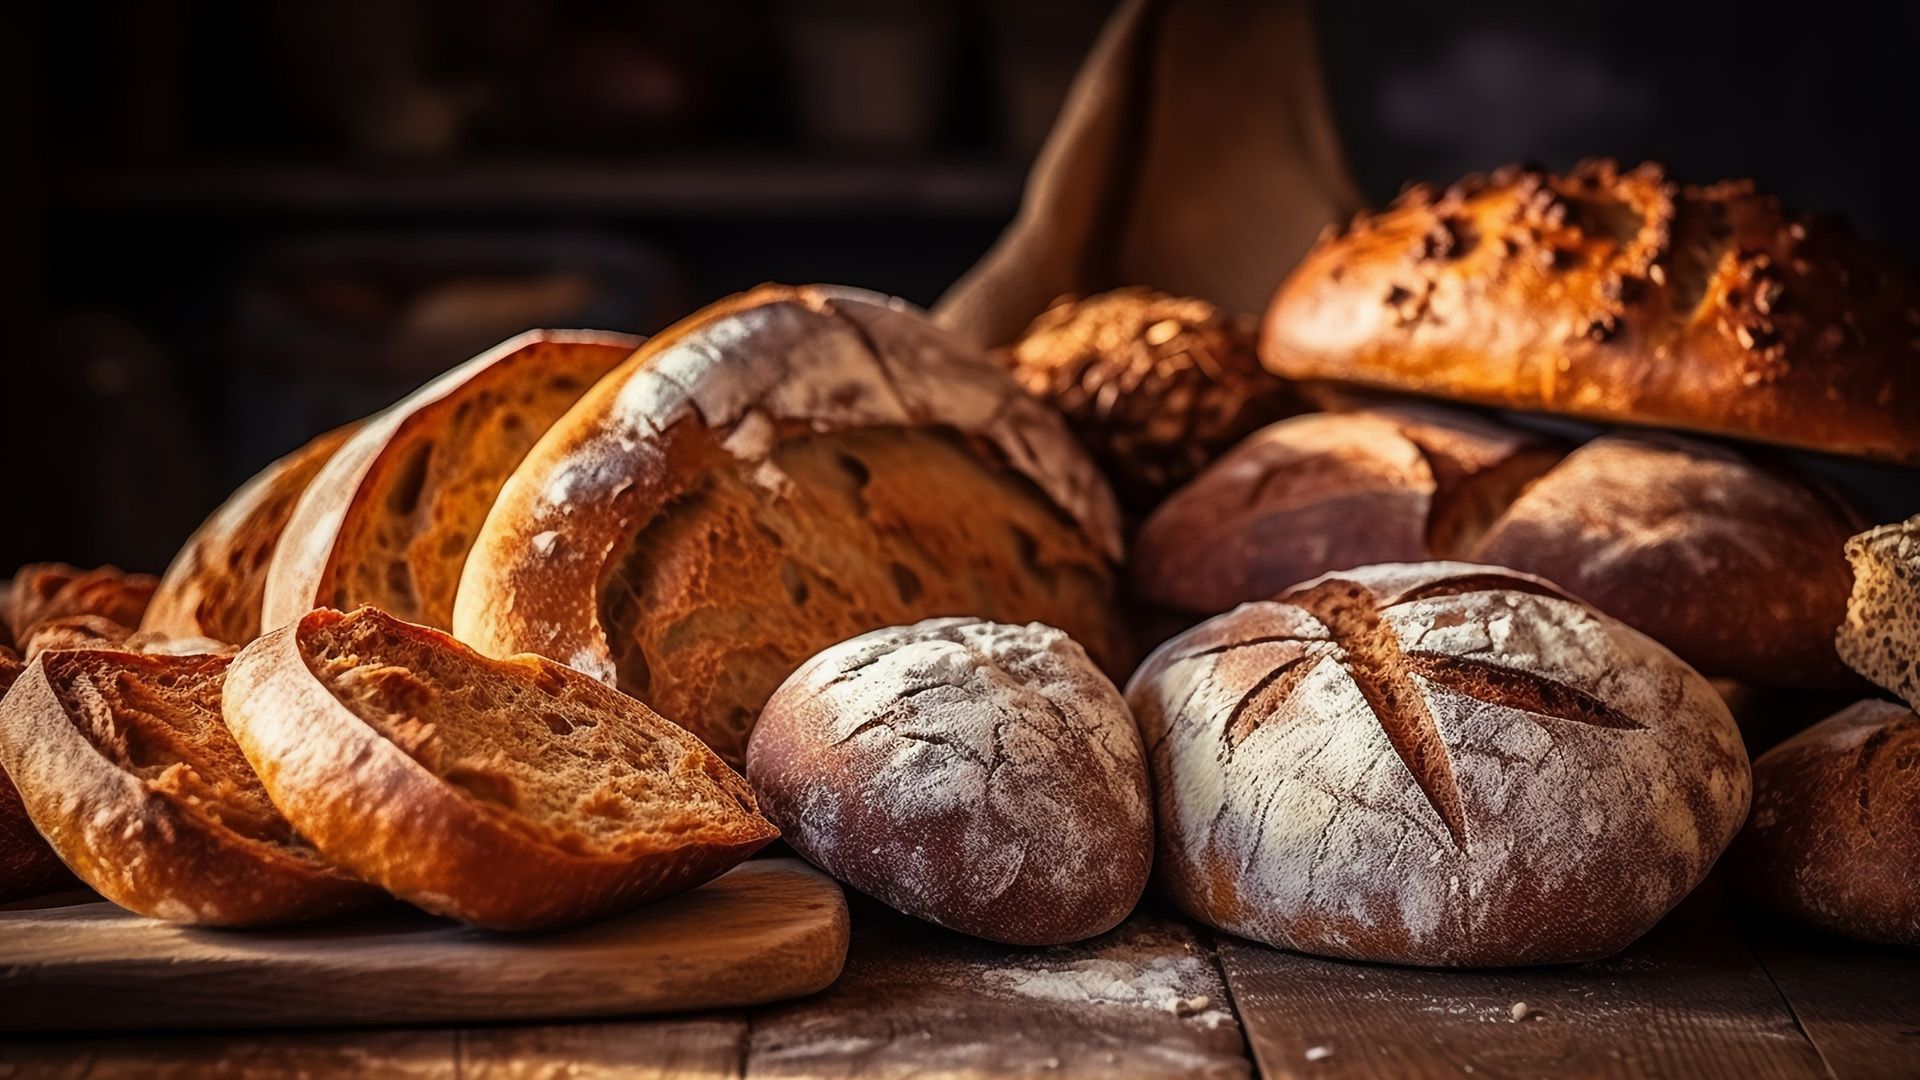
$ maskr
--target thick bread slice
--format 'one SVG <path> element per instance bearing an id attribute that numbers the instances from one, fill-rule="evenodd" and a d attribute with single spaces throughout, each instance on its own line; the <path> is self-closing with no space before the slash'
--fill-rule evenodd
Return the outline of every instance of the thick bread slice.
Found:
<path id="1" fill-rule="evenodd" d="M 535 656 L 487 660 L 443 633 L 365 608 L 349 614 L 319 609 L 253 643 L 234 661 L 226 701 L 227 721 L 279 807 L 327 856 L 417 906 L 491 929 L 529 929 L 582 920 L 696 886 L 740 861 L 778 835 L 759 813 L 750 788 L 692 735 L 589 677 Z"/>
<path id="2" fill-rule="evenodd" d="M 325 433 L 271 464 L 237 490 L 192 534 L 164 573 L 139 629 L 179 637 L 204 637 L 234 645 L 244 644 L 260 634 L 259 618 L 268 563 L 303 490 L 359 425 L 351 424 Z"/>
<path id="3" fill-rule="evenodd" d="M 23 648 L 41 623 L 73 616 L 99 616 L 126 627 L 138 626 L 158 583 L 151 575 L 127 573 L 108 565 L 88 571 L 59 562 L 25 565 L 15 575 L 9 588 L 0 597 L 0 622 L 4 622 L 15 648 Z"/>
<path id="4" fill-rule="evenodd" d="M 4 770 L 0 768 L 0 902 L 49 891 L 72 879 L 65 867 L 33 826 L 16 788 Z M 20 658 L 4 645 L 0 645 L 0 697 L 4 696 L 24 669 Z"/>
<path id="5" fill-rule="evenodd" d="M 532 331 L 514 338 L 449 371 L 368 422 L 326 464 L 303 493 L 268 569 L 261 625 L 274 629 L 317 607 L 376 606 L 403 619 L 443 629 L 451 626 L 454 593 L 469 549 L 502 484 L 541 435 L 599 378 L 633 353 L 642 341 L 627 335 L 590 331 Z"/>
<path id="6" fill-rule="evenodd" d="M 218 656 L 161 657 L 101 649 L 50 652 L 30 663 L 0 706 L 0 764 L 13 779 L 33 824 L 68 866 L 97 892 L 134 912 L 175 922 L 204 925 L 247 925 L 292 921 L 327 915 L 375 899 L 377 893 L 328 865 L 277 812 L 222 721 L 220 700 L 229 658 Z"/>
<path id="7" fill-rule="evenodd" d="M 1844 548 L 1855 575 L 1846 616 L 1835 641 L 1841 658 L 1864 677 L 1902 697 L 1913 708 L 1920 712 L 1920 515 L 1906 521 L 1878 527 L 1850 539 Z"/>

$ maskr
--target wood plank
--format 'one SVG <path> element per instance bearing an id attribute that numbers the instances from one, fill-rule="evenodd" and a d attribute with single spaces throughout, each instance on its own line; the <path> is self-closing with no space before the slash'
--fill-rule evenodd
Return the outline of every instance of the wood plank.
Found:
<path id="1" fill-rule="evenodd" d="M 461 1033 L 458 1061 L 461 1080 L 533 1080 L 562 1077 L 574 1080 L 726 1080 L 743 1075 L 748 1025 L 744 1014 L 727 1013 L 682 1019 L 475 1029 Z"/>
<path id="2" fill-rule="evenodd" d="M 356 1031 L 265 1035 L 245 1033 L 72 1039 L 54 1041 L 0 1042 L 0 1080 L 116 1080 L 123 1077 L 225 1080 L 293 1076 L 377 1076 L 408 1080 L 452 1080 L 457 1076 L 454 1031 Z"/>
<path id="3" fill-rule="evenodd" d="M 1768 977 L 1738 935 L 1714 889 L 1691 900 L 1642 940 L 1617 957 L 1578 966 L 1475 972 L 1410 969 L 1315 959 L 1233 939 L 1221 939 L 1218 952 L 1255 1057 L 1267 1077 L 1503 1077 L 1823 1077 L 1827 1071 Z"/>
<path id="4" fill-rule="evenodd" d="M 1843 1079 L 1910 1077 L 1920 1074 L 1920 951 L 1868 944 L 1775 926 L 1756 926 L 1749 934 L 1754 951 L 1835 1077 Z"/>
<path id="5" fill-rule="evenodd" d="M 1237 1024 L 1227 1007 L 1224 985 L 1210 953 L 1186 924 L 1139 912 L 1126 925 L 1089 943 L 1046 949 L 1023 949 L 982 942 L 888 913 L 862 918 L 842 981 L 819 996 L 753 1014 L 746 1075 L 753 1077 L 985 1077 L 1027 1073 L 1058 1077 L 1246 1077 L 1250 1070 Z"/>
<path id="6" fill-rule="evenodd" d="M 839 885 L 795 859 L 752 860 L 699 889 L 618 917 L 560 932 L 520 935 L 485 933 L 399 907 L 357 919 L 265 931 L 227 931 L 185 928 L 136 917 L 104 903 L 0 913 L 0 1030 L 19 1032 L 186 1027 L 208 1028 L 572 1018 L 742 1006 L 808 994 L 834 981 L 844 960 L 848 937 L 847 908 Z"/>

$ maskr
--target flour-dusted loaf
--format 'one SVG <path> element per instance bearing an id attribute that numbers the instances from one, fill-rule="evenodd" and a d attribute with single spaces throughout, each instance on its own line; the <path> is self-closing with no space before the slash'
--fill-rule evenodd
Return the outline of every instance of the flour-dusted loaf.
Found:
<path id="1" fill-rule="evenodd" d="M 1920 288 L 1911 272 L 1871 248 L 1834 220 L 1791 213 L 1744 181 L 1683 188 L 1650 163 L 1631 170 L 1597 160 L 1560 175 L 1523 167 L 1467 178 L 1442 191 L 1415 185 L 1383 213 L 1358 216 L 1347 230 L 1326 235 L 1278 290 L 1265 317 L 1260 350 L 1267 367 L 1290 379 L 1343 381 L 1508 407 L 1700 431 L 1904 462 L 1920 458 Z"/>
<path id="2" fill-rule="evenodd" d="M 319 470 L 358 427 L 349 424 L 319 436 L 269 465 L 226 499 L 188 539 L 163 575 L 139 626 L 142 631 L 176 637 L 204 637 L 231 645 L 242 645 L 257 637 L 268 564 L 299 498 Z"/>
<path id="3" fill-rule="evenodd" d="M 529 331 L 449 371 L 370 420 L 329 459 L 302 494 L 268 568 L 262 611 L 262 626 L 277 629 L 316 607 L 347 609 L 370 604 L 409 621 L 444 629 L 451 627 L 454 594 L 467 553 L 502 484 L 549 425 L 601 377 L 633 353 L 640 338 L 595 331 Z"/>
<path id="4" fill-rule="evenodd" d="M 335 869 L 301 839 L 274 807 L 221 718 L 222 683 L 230 660 L 223 656 L 151 656 L 104 649 L 47 652 L 28 665 L 0 705 L 0 765 L 13 780 L 32 822 L 69 868 L 96 892 L 136 913 L 179 923 L 230 926 L 286 922 L 323 916 L 371 901 L 378 893 Z"/>
<path id="5" fill-rule="evenodd" d="M 1057 407 L 1112 480 L 1122 501 L 1136 512 L 1145 512 L 1229 447 L 1263 425 L 1302 408 L 1286 382 L 1263 370 L 1255 353 L 1252 320 L 1228 315 L 1206 299 L 1173 296 L 1142 287 L 1130 287 L 1084 298 L 1062 297 L 1041 314 L 1015 343 L 994 355 L 1029 393 Z"/>
<path id="6" fill-rule="evenodd" d="M 126 627 L 138 626 L 158 584 L 151 575 L 124 572 L 111 565 L 87 570 L 56 562 L 25 565 L 14 575 L 10 587 L 0 594 L 0 615 L 16 648 L 23 648 L 42 623 L 73 616 L 97 616 Z"/>
<path id="7" fill-rule="evenodd" d="M 576 922 L 697 886 L 745 858 L 778 835 L 760 814 L 746 783 L 690 734 L 587 676 L 536 656 L 489 660 L 443 633 L 364 608 L 348 614 L 319 609 L 255 641 L 233 661 L 225 701 L 227 723 L 279 808 L 322 853 L 357 875 L 424 909 L 489 929 L 519 930 Z"/>
<path id="8" fill-rule="evenodd" d="M 1121 557 L 1117 507 L 1104 480 L 1053 410 L 1020 391 L 1006 372 L 899 301 L 846 288 L 765 286 L 711 306 L 656 336 L 554 425 L 504 486 L 468 559 L 455 606 L 454 634 L 493 656 L 529 651 L 560 660 L 639 697 L 736 764 L 766 697 L 797 667 L 820 649 L 868 630 L 945 614 L 1058 625 L 1111 671 L 1128 663 L 1124 629 L 1112 602 L 1111 564 Z"/>
<path id="9" fill-rule="evenodd" d="M 1213 926 L 1279 946 L 1327 956 L 1424 965 L 1497 966 L 1574 961 L 1613 953 L 1638 937 L 1700 882 L 1745 818 L 1750 784 L 1746 754 L 1732 716 L 1707 681 L 1647 637 L 1573 600 L 1541 579 L 1493 567 L 1445 562 L 1371 567 L 1329 574 L 1270 601 L 1243 605 L 1163 644 L 1144 664 L 1126 690 L 1148 748 L 1159 811 L 1159 869 L 1169 893 L 1185 910 Z"/>
<path id="10" fill-rule="evenodd" d="M 1140 736 L 1118 691 L 1074 642 L 1052 627 L 1007 625 L 966 618 L 944 618 L 874 631 L 827 649 L 804 664 L 772 695 L 748 746 L 747 777 L 792 848 L 836 877 L 902 911 L 975 936 L 1016 944 L 1056 944 L 1090 937 L 1113 928 L 1131 912 L 1146 885 L 1152 857 L 1153 820 Z"/>
<path id="11" fill-rule="evenodd" d="M 1461 556 L 1525 486 L 1561 459 L 1562 447 L 1459 410 L 1413 405 L 1296 417 L 1268 426 L 1242 442 L 1192 482 L 1167 499 L 1143 525 L 1134 542 L 1129 577 L 1134 595 L 1160 607 L 1196 614 L 1217 614 L 1245 601 L 1270 598 L 1280 590 L 1324 573 L 1363 565 Z"/>
<path id="12" fill-rule="evenodd" d="M 1906 521 L 1878 527 L 1850 539 L 1844 548 L 1854 576 L 1845 619 L 1836 637 L 1839 654 L 1855 671 L 1904 699 L 1911 706 L 1920 710 L 1920 515 Z"/>
<path id="13" fill-rule="evenodd" d="M 33 825 L 16 788 L 0 764 L 0 903 L 52 890 L 72 880 L 65 867 Z M 24 668 L 20 657 L 5 645 L 0 645 L 0 700 L 4 697 Z"/>
<path id="14" fill-rule="evenodd" d="M 1891 702 L 1870 699 L 1851 706 L 1762 755 L 1753 765 L 1754 799 L 1752 819 L 1729 856 L 1734 882 L 1745 895 L 1765 908 L 1834 933 L 1880 942 L 1920 946 L 1920 718 L 1910 709 Z"/>

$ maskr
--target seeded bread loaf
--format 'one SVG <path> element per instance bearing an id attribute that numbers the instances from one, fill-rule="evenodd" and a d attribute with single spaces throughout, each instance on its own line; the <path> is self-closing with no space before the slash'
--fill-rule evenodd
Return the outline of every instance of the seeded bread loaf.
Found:
<path id="1" fill-rule="evenodd" d="M 1342 381 L 1513 408 L 1692 430 L 1903 462 L 1920 458 L 1920 290 L 1913 275 L 1833 221 L 1794 214 L 1744 181 L 1683 188 L 1650 163 L 1628 171 L 1598 160 L 1562 176 L 1520 167 L 1466 179 L 1442 191 L 1416 185 L 1383 213 L 1358 216 L 1346 230 L 1325 235 L 1276 293 L 1264 320 L 1260 350 L 1268 369 L 1292 379 Z"/>
<path id="2" fill-rule="evenodd" d="M 1875 528 L 1850 539 L 1844 548 L 1854 576 L 1845 620 L 1838 630 L 1837 646 L 1841 657 L 1857 672 L 1904 699 L 1911 706 L 1920 710 L 1920 515 L 1906 521 Z"/>
<path id="3" fill-rule="evenodd" d="M 769 701 L 748 747 L 747 776 L 787 843 L 840 880 L 907 913 L 971 935 L 1014 944 L 1053 944 L 1080 940 L 1110 930 L 1132 911 L 1148 881 L 1154 825 L 1139 734 L 1117 689 L 1064 633 L 1042 625 L 1012 626 L 965 618 L 944 618 L 875 631 L 825 649 L 787 679 Z"/>
<path id="4" fill-rule="evenodd" d="M 1540 578 L 1460 562 L 1370 567 L 1335 573 L 1208 621 L 1160 646 L 1130 682 L 1127 694 L 1147 745 L 1159 812 L 1158 869 L 1172 898 L 1202 922 L 1284 948 L 1336 957 L 1423 965 L 1496 966 L 1566 962 L 1607 955 L 1635 940 L 1700 882 L 1745 818 L 1750 782 L 1744 746 L 1728 709 L 1706 681 L 1649 638 L 1580 604 Z"/>
<path id="5" fill-rule="evenodd" d="M 546 428 L 603 375 L 633 353 L 641 340 L 625 335 L 588 331 L 532 331 L 512 339 L 450 371 L 366 423 L 327 462 L 301 496 L 268 569 L 262 612 L 262 626 L 276 628 L 319 606 L 346 609 L 372 604 L 400 618 L 441 629 L 450 628 L 454 593 L 470 546 L 502 484 Z"/>
<path id="6" fill-rule="evenodd" d="M 18 792 L 0 764 L 0 903 L 49 891 L 73 880 L 66 868 L 34 827 Z M 24 669 L 20 658 L 4 645 L 0 645 L 0 700 L 4 697 Z"/>
<path id="7" fill-rule="evenodd" d="M 1764 754 L 1754 764 L 1754 816 L 1729 857 L 1734 880 L 1743 893 L 1764 908 L 1838 934 L 1880 942 L 1920 946 L 1920 758 L 1920 719 L 1912 710 L 1890 702 L 1870 699 L 1851 706 Z"/>
<path id="8" fill-rule="evenodd" d="M 357 427 L 350 425 L 325 433 L 268 466 L 231 495 L 188 539 L 163 575 L 139 626 L 143 631 L 175 637 L 202 637 L 237 646 L 258 637 L 267 566 L 303 490 Z"/>
<path id="9" fill-rule="evenodd" d="M 0 621 L 5 623 L 15 647 L 24 647 L 41 623 L 73 616 L 97 616 L 126 627 L 138 626 L 158 583 L 151 575 L 127 573 L 109 565 L 88 571 L 64 564 L 45 563 L 25 565 L 15 575 L 10 586 L 0 598 Z"/>
<path id="10" fill-rule="evenodd" d="M 221 719 L 222 684 L 229 660 L 219 656 L 159 657 L 103 649 L 49 652 L 31 663 L 0 705 L 0 764 L 13 780 L 33 824 L 74 873 L 109 900 L 140 914 L 180 923 L 228 926 L 286 922 L 323 916 L 371 901 L 378 893 L 329 866 L 278 813 Z"/>
<path id="11" fill-rule="evenodd" d="M 490 655 L 539 652 L 615 685 L 691 730 L 729 762 L 742 762 L 749 732 L 768 695 L 818 650 L 866 631 L 943 614 L 1059 625 L 1111 671 L 1127 663 L 1124 630 L 1112 604 L 1111 564 L 1120 558 L 1118 514 L 1110 489 L 1054 411 L 1021 392 L 1006 373 L 896 300 L 842 288 L 766 286 L 711 306 L 655 337 L 552 427 L 502 489 L 468 560 L 455 606 L 454 633 Z"/>
<path id="12" fill-rule="evenodd" d="M 743 780 L 685 731 L 589 677 L 535 656 L 488 660 L 442 633 L 363 608 L 349 614 L 320 609 L 255 641 L 233 661 L 225 701 L 226 721 L 278 807 L 321 852 L 355 874 L 426 910 L 492 929 L 521 930 L 576 922 L 694 887 L 744 859 L 776 836 Z"/>

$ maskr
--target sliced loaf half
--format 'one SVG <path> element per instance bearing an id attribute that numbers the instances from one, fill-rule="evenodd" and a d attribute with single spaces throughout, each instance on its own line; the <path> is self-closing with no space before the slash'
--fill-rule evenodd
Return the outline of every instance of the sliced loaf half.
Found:
<path id="1" fill-rule="evenodd" d="M 1899 696 L 1913 709 L 1920 710 L 1920 515 L 1903 522 L 1881 526 L 1849 539 L 1844 550 L 1853 570 L 1853 584 L 1845 621 L 1838 630 L 1836 644 L 1841 658 L 1858 673 Z"/>
<path id="2" fill-rule="evenodd" d="M 33 825 L 15 787 L 4 770 L 0 768 L 0 902 L 49 891 L 72 880 L 64 866 Z M 0 644 L 0 698 L 6 694 L 24 668 L 20 658 L 6 646 Z"/>

